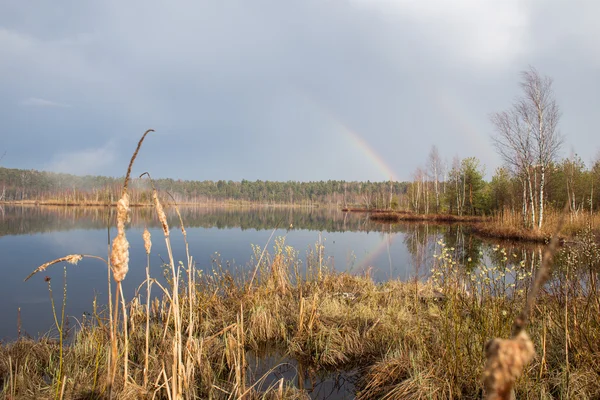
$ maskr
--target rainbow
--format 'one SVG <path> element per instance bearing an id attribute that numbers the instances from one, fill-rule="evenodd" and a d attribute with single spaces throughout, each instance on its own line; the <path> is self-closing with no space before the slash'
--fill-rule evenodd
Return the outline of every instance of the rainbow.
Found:
<path id="1" fill-rule="evenodd" d="M 473 118 L 472 114 L 466 109 L 465 104 L 459 97 L 450 95 L 447 91 L 440 90 L 432 93 L 430 97 L 437 108 L 451 125 L 455 133 L 461 135 L 453 140 L 465 143 L 469 143 L 469 147 L 477 152 L 477 157 L 483 162 L 486 160 L 497 160 L 497 156 L 489 144 L 489 140 L 484 131 L 476 126 L 476 118 Z M 459 154 L 462 157 L 469 155 Z"/>
<path id="2" fill-rule="evenodd" d="M 372 146 L 360 135 L 352 129 L 348 124 L 343 121 L 329 109 L 318 101 L 309 93 L 303 90 L 299 90 L 298 94 L 317 111 L 325 117 L 333 126 L 337 132 L 354 145 L 372 164 L 380 173 L 382 182 L 387 180 L 398 181 L 397 176 L 382 156 L 378 154 Z"/>
<path id="3" fill-rule="evenodd" d="M 391 268 L 392 260 L 391 261 L 390 246 L 394 240 L 397 233 L 391 234 L 386 232 L 381 240 L 381 241 L 370 250 L 362 257 L 356 260 L 358 271 L 366 272 L 370 267 L 378 267 L 378 271 L 385 271 L 384 266 L 382 265 L 377 266 L 373 264 L 373 261 L 380 256 L 381 253 L 386 249 L 388 253 L 388 261 Z"/>
<path id="4" fill-rule="evenodd" d="M 381 180 L 386 181 L 390 180 L 397 181 L 396 175 L 386 162 L 384 158 L 376 152 L 373 148 L 363 137 L 353 130 L 345 123 L 331 113 L 328 113 L 328 118 L 334 125 L 339 133 L 340 133 L 347 139 L 359 150 L 360 150 L 365 157 L 372 162 L 372 163 L 381 174 Z"/>

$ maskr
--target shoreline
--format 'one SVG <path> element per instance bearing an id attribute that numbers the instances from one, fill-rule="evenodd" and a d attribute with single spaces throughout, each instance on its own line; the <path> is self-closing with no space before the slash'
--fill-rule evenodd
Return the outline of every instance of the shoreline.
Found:
<path id="1" fill-rule="evenodd" d="M 195 202 L 183 202 L 176 203 L 177 206 L 192 207 L 213 207 L 217 208 L 238 207 L 256 207 L 265 208 L 269 207 L 278 208 L 333 208 L 338 207 L 335 205 L 325 205 L 315 204 L 311 205 L 303 204 L 293 204 L 277 203 L 273 204 L 248 202 L 205 202 L 201 203 Z M 0 206 L 15 206 L 32 207 L 45 206 L 68 207 L 117 207 L 117 202 L 108 203 L 94 202 L 73 202 L 47 201 L 27 200 L 25 201 L 0 201 Z M 129 207 L 154 207 L 153 203 L 130 203 Z M 165 206 L 171 206 L 176 204 L 173 202 L 164 202 Z"/>
<path id="2" fill-rule="evenodd" d="M 269 253 L 257 272 L 255 286 L 249 285 L 247 280 L 233 280 L 224 272 L 190 281 L 181 277 L 182 331 L 193 328 L 193 334 L 185 334 L 186 346 L 194 350 L 195 357 L 188 359 L 194 379 L 208 384 L 191 386 L 191 393 L 200 398 L 220 398 L 224 389 L 228 397 L 243 397 L 241 387 L 249 387 L 248 398 L 308 398 L 310 388 L 296 385 L 293 379 L 277 385 L 260 384 L 246 360 L 252 353 L 261 358 L 260 348 L 280 349 L 288 360 L 294 360 L 306 370 L 322 373 L 359 370 L 356 384 L 348 394 L 364 400 L 379 399 L 391 390 L 402 392 L 410 390 L 422 397 L 449 398 L 455 392 L 474 399 L 480 391 L 485 357 L 482 350 L 492 337 L 508 337 L 512 321 L 519 314 L 527 285 L 526 270 L 511 270 L 517 285 L 515 289 L 501 279 L 506 269 L 494 266 L 484 274 L 469 275 L 464 271 L 456 271 L 450 249 L 442 248 L 444 255 L 428 280 L 423 282 L 392 280 L 376 284 L 369 275 L 352 275 L 321 268 L 318 262 L 312 265 L 306 278 L 295 282 L 296 257 L 287 258 L 282 250 Z M 173 358 L 172 344 L 177 332 L 172 321 L 171 287 L 167 287 L 167 294 L 160 296 L 146 309 L 144 298 L 135 296 L 127 301 L 130 332 L 117 331 L 119 348 L 129 342 L 129 357 L 139 361 L 129 364 L 129 372 L 122 370 L 125 355 L 118 358 L 118 377 L 127 374 L 126 381 L 119 379 L 110 390 L 108 386 L 110 339 L 106 311 L 95 311 L 65 345 L 62 352 L 56 337 L 26 338 L 0 344 L 0 378 L 7 382 L 6 390 L 17 398 L 32 394 L 38 398 L 50 398 L 60 387 L 60 371 L 73 378 L 64 384 L 65 398 L 80 398 L 90 392 L 100 398 L 111 390 L 124 397 L 134 386 L 140 398 L 159 392 L 164 395 L 165 388 L 159 385 L 166 364 Z M 562 312 L 564 306 L 560 294 L 544 293 L 541 300 L 545 305 L 544 312 L 535 310 L 528 330 L 537 349 L 544 348 L 550 354 L 560 354 L 562 341 L 539 339 L 544 335 L 559 337 L 563 329 L 543 315 Z M 548 372 L 541 377 L 537 372 L 544 361 L 535 359 L 516 389 L 519 397 L 552 386 L 565 365 L 562 357 L 547 358 Z M 577 361 L 570 365 L 574 374 L 584 374 L 594 368 L 582 355 L 588 350 L 580 336 L 574 335 L 573 351 Z M 597 380 L 590 380 L 578 390 L 591 395 L 600 389 Z M 142 383 L 144 358 L 149 359 L 147 383 Z M 460 365 L 456 373 L 448 374 L 448 365 Z M 576 308 L 577 318 L 584 318 L 584 308 Z M 62 372 L 56 361 L 60 356 L 65 361 Z M 146 323 L 150 325 L 149 336 L 142 328 Z M 456 333 L 455 340 L 447 340 L 450 332 Z"/>
<path id="3" fill-rule="evenodd" d="M 536 230 L 528 230 L 499 223 L 490 217 L 478 216 L 460 216 L 448 214 L 417 214 L 406 211 L 394 211 L 377 209 L 373 210 L 345 208 L 343 212 L 370 213 L 369 218 L 372 222 L 383 223 L 420 222 L 446 224 L 446 223 L 455 224 L 453 223 L 468 225 L 475 236 L 511 241 L 541 244 L 547 243 L 552 234 L 545 230 L 540 231 Z M 560 237 L 561 243 L 564 242 L 569 235 Z"/>

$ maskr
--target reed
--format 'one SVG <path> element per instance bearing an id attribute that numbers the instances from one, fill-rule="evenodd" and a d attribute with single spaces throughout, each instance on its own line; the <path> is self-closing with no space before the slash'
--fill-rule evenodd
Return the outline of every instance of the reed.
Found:
<path id="1" fill-rule="evenodd" d="M 150 308 L 151 290 L 150 267 L 150 256 L 152 244 L 151 239 L 151 235 L 147 228 L 145 228 L 143 234 L 144 245 L 147 259 L 146 270 L 146 312 L 145 319 L 146 317 L 145 342 L 144 362 L 143 381 L 143 387 L 147 390 L 148 384 L 149 341 L 150 342 L 149 336 L 150 332 Z"/>
<path id="2" fill-rule="evenodd" d="M 445 223 L 475 223 L 489 220 L 486 217 L 465 215 L 462 216 L 450 214 L 421 214 L 399 211 L 373 210 L 370 214 L 368 219 L 379 222 L 396 222 L 405 221 L 409 222 L 418 221 L 438 223 L 438 222 Z"/>
<path id="3" fill-rule="evenodd" d="M 213 398 L 279 396 L 280 386 L 274 386 L 269 393 L 260 393 L 247 374 L 245 351 L 257 351 L 265 345 L 276 346 L 315 370 L 362 368 L 356 395 L 360 398 L 476 398 L 484 387 L 480 379 L 484 373 L 485 345 L 492 337 L 511 337 L 511 322 L 519 315 L 526 297 L 530 269 L 526 266 L 502 264 L 467 270 L 455 263 L 452 250 L 440 242 L 434 270 L 429 281 L 416 283 L 393 280 L 377 284 L 368 276 L 354 276 L 324 268 L 319 278 L 317 257 L 312 258 L 315 272 L 304 279 L 296 280 L 300 253 L 286 245 L 284 238 L 276 238 L 273 248 L 263 253 L 263 266 L 251 288 L 247 280 L 234 278 L 216 264 L 213 272 L 205 272 L 192 286 L 193 329 L 190 323 L 188 274 L 181 274 L 179 311 L 184 348 L 181 371 L 176 360 L 178 331 L 172 281 L 150 304 L 133 300 L 128 303 L 129 326 L 147 329 L 129 329 L 130 359 L 139 361 L 130 363 L 127 386 L 122 380 L 115 380 L 113 395 L 121 397 L 134 393 L 160 397 Z M 559 266 L 570 260 L 569 281 L 559 268 L 552 276 L 552 286 L 539 292 L 539 309 L 533 308 L 527 333 L 539 353 L 513 382 L 518 398 L 554 393 L 594 399 L 600 392 L 600 383 L 591 377 L 599 372 L 596 360 L 600 353 L 600 311 L 595 283 L 599 265 L 588 263 L 597 250 L 589 232 L 577 239 L 578 246 L 561 249 L 557 255 Z M 69 378 L 64 385 L 64 397 L 73 398 L 92 392 L 100 395 L 106 388 L 93 388 L 94 375 L 108 369 L 106 350 L 110 348 L 110 338 L 101 317 L 88 321 L 64 350 L 64 374 Z M 15 393 L 16 398 L 34 392 L 39 399 L 53 397 L 57 386 L 49 388 L 43 381 L 44 372 L 57 368 L 58 344 L 54 342 L 23 342 L 30 349 L 41 348 L 34 354 L 16 350 L 15 344 L 1 347 L 0 368 L 7 393 Z M 564 315 L 565 303 L 568 308 L 569 346 L 569 367 L 567 380 L 565 352 Z M 516 343 L 495 342 L 505 355 L 511 348 L 528 342 L 518 338 Z M 295 396 L 305 392 L 289 391 L 284 384 L 283 392 Z M 11 379 L 8 371 L 27 380 Z M 124 331 L 118 330 L 118 339 L 123 340 Z M 435 295 L 438 291 L 444 295 L 440 301 Z M 192 275 L 199 275 L 192 264 Z M 567 287 L 569 302 L 564 303 Z M 264 250 L 257 248 L 257 258 Z M 573 285 L 575 276 L 581 284 Z"/>
<path id="4" fill-rule="evenodd" d="M 171 244 L 172 235 L 158 191 L 152 190 L 156 218 L 160 221 L 168 253 L 166 285 L 150 276 L 151 237 L 146 230 L 143 235 L 146 253 L 145 302 L 137 295 L 128 301 L 120 287 L 129 267 L 125 230 L 128 207 L 125 189 L 117 211 L 117 233 L 109 263 L 96 256 L 70 255 L 41 265 L 28 278 L 52 265 L 96 258 L 104 261 L 116 284 L 114 295 L 106 310 L 94 308 L 94 317 L 84 320 L 69 342 L 45 337 L 35 340 L 24 337 L 15 342 L 0 345 L 0 394 L 11 399 L 26 398 L 216 398 L 307 398 L 309 388 L 300 389 L 282 380 L 263 388 L 262 381 L 249 375 L 247 351 L 259 352 L 264 346 L 276 347 L 311 370 L 324 371 L 354 369 L 360 370 L 355 396 L 362 399 L 480 398 L 484 390 L 502 399 L 513 392 L 520 398 L 600 398 L 600 365 L 600 296 L 598 284 L 600 250 L 592 227 L 576 235 L 566 248 L 553 247 L 556 263 L 546 286 L 543 280 L 530 282 L 537 267 L 534 263 L 510 264 L 505 249 L 495 248 L 493 265 L 460 265 L 455 258 L 455 250 L 438 241 L 434 266 L 426 280 L 409 282 L 393 280 L 377 284 L 370 276 L 336 272 L 325 253 L 325 240 L 321 239 L 304 255 L 286 244 L 286 237 L 275 238 L 272 247 L 253 246 L 255 269 L 235 276 L 223 268 L 217 255 L 211 267 L 198 270 L 190 254 L 183 220 L 178 212 L 185 249 L 185 261 L 176 263 Z M 151 297 L 152 288 L 158 289 L 160 295 Z"/>

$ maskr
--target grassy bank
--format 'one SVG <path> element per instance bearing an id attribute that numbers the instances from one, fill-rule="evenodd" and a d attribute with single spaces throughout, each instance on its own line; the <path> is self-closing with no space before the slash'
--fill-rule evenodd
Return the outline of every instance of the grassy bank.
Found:
<path id="1" fill-rule="evenodd" d="M 369 218 L 374 221 L 388 222 L 415 221 L 431 222 L 454 223 L 472 223 L 486 221 L 486 217 L 472 216 L 462 216 L 447 214 L 418 214 L 407 212 L 380 211 L 371 214 Z"/>
<path id="2" fill-rule="evenodd" d="M 522 217 L 517 214 L 507 213 L 473 225 L 472 229 L 474 233 L 483 236 L 511 240 L 517 240 L 543 243 L 548 241 L 556 229 L 560 218 L 559 211 L 547 211 L 542 229 L 530 228 L 524 228 Z M 575 237 L 577 233 L 590 228 L 598 235 L 600 226 L 600 215 L 582 211 L 577 213 L 569 213 L 561 231 L 562 239 L 567 241 Z"/>
<path id="3" fill-rule="evenodd" d="M 109 391 L 115 398 L 168 398 L 173 376 L 179 376 L 183 398 L 306 398 L 308 394 L 287 381 L 269 388 L 247 378 L 246 352 L 258 352 L 266 345 L 276 347 L 315 370 L 360 368 L 357 397 L 365 399 L 386 398 L 480 398 L 485 342 L 494 337 L 509 337 L 511 323 L 522 307 L 531 275 L 531 265 L 504 264 L 467 269 L 454 263 L 452 250 L 440 243 L 438 259 L 428 282 L 391 281 L 377 284 L 368 276 L 353 276 L 332 271 L 320 261 L 320 246 L 308 253 L 303 266 L 298 253 L 280 237 L 270 253 L 254 247 L 257 272 L 232 276 L 217 266 L 211 274 L 183 267 L 170 277 L 171 286 L 162 289 L 152 280 L 152 289 L 163 293 L 148 305 L 142 293 L 126 303 L 127 325 L 115 332 L 119 348 L 116 377 L 109 387 L 111 341 L 110 316 L 98 310 L 85 321 L 61 354 L 58 338 L 24 339 L 0 346 L 0 387 L 7 398 L 83 398 L 107 398 Z M 529 331 L 538 353 L 516 385 L 518 398 L 598 398 L 600 394 L 600 365 L 600 298 L 596 288 L 598 269 L 597 249 L 589 233 L 576 239 L 578 244 L 562 251 L 560 265 L 533 315 Z M 181 365 L 172 356 L 179 340 L 183 345 Z M 179 293 L 178 303 L 174 303 L 174 293 Z"/>
<path id="4" fill-rule="evenodd" d="M 555 211 L 547 212 L 544 224 L 542 229 L 524 227 L 522 218 L 519 214 L 507 213 L 492 217 L 470 216 L 461 216 L 446 214 L 417 214 L 408 212 L 383 210 L 373 210 L 369 216 L 372 221 L 390 223 L 423 221 L 435 223 L 465 223 L 471 226 L 472 232 L 480 236 L 515 241 L 525 241 L 537 243 L 546 243 L 556 230 L 559 218 L 559 212 Z M 597 233 L 600 226 L 600 215 L 583 212 L 569 214 L 561 231 L 562 240 L 568 240 L 574 237 L 577 233 L 590 227 Z M 353 210 L 346 210 L 353 213 Z"/>
<path id="5" fill-rule="evenodd" d="M 106 263 L 109 300 L 106 308 L 93 307 L 92 315 L 84 318 L 72 336 L 68 335 L 63 303 L 51 302 L 56 334 L 39 340 L 26 338 L 0 346 L 0 394 L 9 399 L 129 399 L 133 398 L 188 399 L 260 399 L 307 398 L 308 392 L 283 379 L 267 387 L 249 373 L 248 352 L 259 353 L 263 347 L 276 347 L 312 370 L 359 369 L 356 397 L 362 399 L 481 399 L 486 345 L 490 339 L 511 337 L 511 325 L 521 314 L 536 265 L 535 261 L 510 264 L 511 255 L 497 247 L 497 265 L 459 265 L 455 260 L 455 250 L 438 241 L 436 261 L 427 281 L 375 283 L 370 277 L 336 273 L 324 261 L 322 243 L 317 243 L 303 258 L 281 238 L 276 239 L 271 251 L 253 246 L 255 270 L 233 275 L 216 264 L 212 269 L 198 270 L 188 250 L 184 221 L 180 218 L 185 254 L 172 254 L 171 230 L 156 189 L 152 191 L 153 204 L 168 248 L 163 267 L 166 280 L 164 284 L 148 275 L 152 241 L 147 229 L 143 235 L 147 257 L 146 276 L 134 298 L 126 299 L 120 287 L 130 268 L 126 224 L 130 210 L 127 186 L 132 165 L 148 130 L 142 137 L 129 165 L 121 197 L 117 205 L 117 233 Z M 600 398 L 600 296 L 598 292 L 599 250 L 592 231 L 587 230 L 560 253 L 549 283 L 542 292 L 527 329 L 538 355 L 530 363 L 519 361 L 525 368 L 522 375 L 514 363 L 520 343 L 513 340 L 492 342 L 509 350 L 492 373 L 509 369 L 518 398 Z M 84 263 L 94 255 L 72 254 L 41 265 L 27 278 L 42 279 L 40 273 L 58 263 Z M 54 283 L 45 278 L 52 300 Z M 67 285 L 56 287 L 66 297 Z"/>

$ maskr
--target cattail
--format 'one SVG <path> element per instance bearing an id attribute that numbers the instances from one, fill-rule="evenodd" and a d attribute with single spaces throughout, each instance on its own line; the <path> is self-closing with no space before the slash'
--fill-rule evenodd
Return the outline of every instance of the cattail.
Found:
<path id="1" fill-rule="evenodd" d="M 151 235 L 149 231 L 145 228 L 143 233 L 143 237 L 145 249 L 147 254 L 150 254 L 152 245 L 151 239 Z"/>
<path id="2" fill-rule="evenodd" d="M 71 264 L 76 265 L 76 264 L 83 259 L 82 255 L 76 254 L 72 255 L 69 255 L 65 257 L 66 261 Z"/>
<path id="3" fill-rule="evenodd" d="M 158 218 L 161 223 L 165 237 L 169 237 L 169 227 L 168 225 L 166 216 L 162 206 L 158 198 L 157 192 L 156 189 L 153 189 L 153 195 L 152 195 L 154 203 Z"/>
<path id="4" fill-rule="evenodd" d="M 113 245 L 111 255 L 111 266 L 114 280 L 117 282 L 124 280 L 128 271 L 129 253 L 129 245 L 125 233 L 125 224 L 128 219 L 129 207 L 129 199 L 127 194 L 125 193 L 117 204 L 117 235 L 113 242 Z"/>
<path id="5" fill-rule="evenodd" d="M 125 225 L 129 220 L 129 198 L 127 192 L 132 167 L 143 142 L 147 134 L 155 130 L 149 128 L 143 135 L 139 141 L 135 151 L 131 158 L 124 181 L 122 192 L 122 196 L 117 204 L 117 236 L 114 240 L 110 258 L 113 277 L 116 282 L 121 282 L 125 277 L 128 271 L 129 253 L 129 245 L 125 233 Z"/>
<path id="6" fill-rule="evenodd" d="M 35 274 L 46 269 L 50 266 L 62 262 L 67 262 L 76 265 L 83 257 L 83 255 L 77 254 L 71 254 L 73 255 L 68 255 L 64 257 L 59 258 L 43 264 L 34 270 L 31 274 L 26 277 L 24 281 L 26 281 L 32 277 Z"/>
<path id="7" fill-rule="evenodd" d="M 125 229 L 125 225 L 129 220 L 129 196 L 125 193 L 117 203 L 117 228 L 119 233 Z"/>
<path id="8" fill-rule="evenodd" d="M 484 384 L 487 395 L 486 400 L 508 400 L 512 399 L 512 392 L 515 381 L 521 374 L 524 366 L 528 364 L 535 355 L 534 346 L 527 333 L 523 330 L 517 336 L 512 339 L 493 339 L 486 344 L 486 356 L 487 360 L 484 375 Z"/>
<path id="9" fill-rule="evenodd" d="M 113 246 L 111 254 L 111 266 L 113 273 L 113 277 L 116 282 L 120 282 L 125 279 L 125 277 L 128 271 L 129 253 L 129 244 L 124 233 L 119 233 L 116 237 L 113 242 Z"/>

